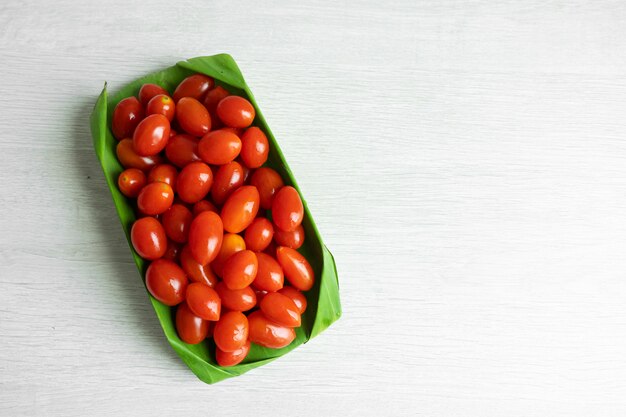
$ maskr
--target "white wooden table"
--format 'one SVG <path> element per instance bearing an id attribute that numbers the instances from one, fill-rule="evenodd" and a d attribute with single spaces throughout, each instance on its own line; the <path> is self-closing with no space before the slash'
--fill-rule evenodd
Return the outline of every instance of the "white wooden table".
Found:
<path id="1" fill-rule="evenodd" d="M 240 415 L 245 416 L 624 416 L 626 412 L 626 20 L 626 3 L 619 1 L 558 1 L 499 2 L 485 1 L 318 2 L 154 1 L 133 7 L 128 0 L 75 1 L 3 0 L 0 4 L 0 196 L 0 416 Z M 227 51 L 237 59 L 287 157 L 339 269 L 344 317 L 319 337 L 272 364 L 210 387 L 200 382 L 186 368 L 165 341 L 132 260 L 91 144 L 87 118 L 105 79 L 113 90 L 133 79 L 184 58 Z"/>

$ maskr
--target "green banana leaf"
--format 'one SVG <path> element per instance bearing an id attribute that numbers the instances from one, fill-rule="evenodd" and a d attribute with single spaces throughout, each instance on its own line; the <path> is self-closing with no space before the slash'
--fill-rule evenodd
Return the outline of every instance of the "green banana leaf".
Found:
<path id="1" fill-rule="evenodd" d="M 127 85 L 109 97 L 106 84 L 96 103 L 90 119 L 94 148 L 102 166 L 106 180 L 139 272 L 143 278 L 148 264 L 134 250 L 130 241 L 130 229 L 136 218 L 131 202 L 117 188 L 117 177 L 124 170 L 116 158 L 117 141 L 110 130 L 112 111 L 121 99 L 137 94 L 143 83 L 156 83 L 172 93 L 179 82 L 193 73 L 202 73 L 214 78 L 217 84 L 236 94 L 247 98 L 256 107 L 256 118 L 253 124 L 265 130 L 270 143 L 270 153 L 266 165 L 278 171 L 286 183 L 292 185 L 301 193 L 293 174 L 289 168 L 281 151 L 238 67 L 230 55 L 221 54 L 213 56 L 193 58 L 166 69 L 143 77 Z M 199 379 L 210 384 L 238 375 L 265 364 L 283 355 L 317 335 L 339 318 L 341 314 L 337 274 L 334 259 L 323 242 L 303 197 L 305 212 L 303 224 L 306 235 L 305 243 L 300 251 L 310 262 L 315 272 L 316 282 L 313 288 L 306 293 L 308 307 L 302 318 L 302 325 L 297 331 L 296 339 L 287 347 L 280 349 L 270 349 L 253 344 L 248 356 L 241 364 L 231 367 L 221 367 L 216 363 L 214 354 L 215 348 L 212 339 L 196 345 L 186 344 L 179 338 L 175 329 L 174 310 L 162 304 L 147 293 L 166 336 L 172 347 Z"/>

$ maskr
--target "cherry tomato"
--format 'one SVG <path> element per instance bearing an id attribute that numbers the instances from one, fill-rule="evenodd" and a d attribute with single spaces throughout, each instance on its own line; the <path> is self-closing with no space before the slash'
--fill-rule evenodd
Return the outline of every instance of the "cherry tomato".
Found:
<path id="1" fill-rule="evenodd" d="M 166 252 L 163 256 L 163 259 L 171 260 L 172 261 L 177 262 L 179 258 L 180 253 L 182 249 L 182 245 L 181 244 L 168 239 Z"/>
<path id="2" fill-rule="evenodd" d="M 213 181 L 213 175 L 210 167 L 202 162 L 192 162 L 183 168 L 180 173 L 177 180 L 177 191 L 178 195 L 182 201 L 192 204 L 201 200 L 207 195 L 211 188 Z"/>
<path id="3" fill-rule="evenodd" d="M 252 284 L 253 287 L 258 290 L 271 292 L 275 292 L 283 288 L 284 282 L 284 273 L 279 263 L 271 256 L 265 253 L 261 252 L 256 254 L 257 256 L 258 265 L 257 274 Z"/>
<path id="4" fill-rule="evenodd" d="M 164 149 L 169 139 L 170 124 L 168 119 L 164 116 L 160 114 L 153 114 L 144 118 L 137 126 L 133 134 L 133 148 L 138 155 L 145 156 L 149 156 L 156 155 Z"/>
<path id="5" fill-rule="evenodd" d="M 164 259 L 157 259 L 150 264 L 146 271 L 146 285 L 152 296 L 165 305 L 172 306 L 179 304 L 184 300 L 187 283 L 187 278 L 183 270 L 174 262 Z"/>
<path id="6" fill-rule="evenodd" d="M 121 164 L 125 168 L 135 168 L 146 171 L 158 164 L 162 163 L 163 160 L 161 156 L 157 155 L 149 156 L 140 156 L 134 151 L 132 138 L 122 139 L 117 145 L 116 150 L 117 157 Z"/>
<path id="7" fill-rule="evenodd" d="M 144 107 L 148 105 L 148 104 L 152 98 L 158 95 L 165 95 L 169 96 L 169 93 L 163 88 L 158 85 L 154 84 L 146 83 L 148 84 L 143 84 L 139 91 L 139 100 Z"/>
<path id="8" fill-rule="evenodd" d="M 193 207 L 193 212 L 194 216 L 196 216 L 200 213 L 204 211 L 212 211 L 217 213 L 218 211 L 214 204 L 207 200 L 201 200 L 197 202 L 196 202 Z"/>
<path id="9" fill-rule="evenodd" d="M 236 253 L 229 257 L 225 264 L 224 263 L 222 280 L 227 287 L 232 290 L 240 290 L 250 285 L 256 276 L 258 268 L 258 262 L 256 254 L 249 250 L 243 250 Z"/>
<path id="10" fill-rule="evenodd" d="M 171 122 L 176 114 L 175 110 L 175 106 L 174 102 L 171 97 L 165 94 L 159 94 L 151 99 L 146 108 L 146 115 L 156 114 L 160 114 L 164 116 Z"/>
<path id="11" fill-rule="evenodd" d="M 246 357 L 249 352 L 250 348 L 250 343 L 248 340 L 242 347 L 232 352 L 225 352 L 218 348 L 216 348 L 216 359 L 217 363 L 221 366 L 226 367 L 234 366 L 242 362 Z"/>
<path id="12" fill-rule="evenodd" d="M 113 135 L 119 140 L 126 138 L 131 137 L 137 126 L 144 117 L 144 111 L 140 102 L 134 97 L 129 97 L 120 101 L 115 107 L 112 118 L 112 127 Z"/>
<path id="13" fill-rule="evenodd" d="M 274 234 L 274 230 L 271 222 L 263 217 L 258 217 L 253 220 L 253 222 L 246 228 L 244 238 L 246 243 L 246 247 L 251 250 L 257 252 L 263 251 L 269 244 L 272 240 Z"/>
<path id="14" fill-rule="evenodd" d="M 242 186 L 233 192 L 228 198 L 224 204 L 221 211 L 221 216 L 225 230 L 231 233 L 238 233 L 242 231 L 252 223 L 258 212 L 259 208 L 259 194 L 257 190 L 254 186 Z"/>
<path id="15" fill-rule="evenodd" d="M 121 192 L 126 196 L 132 198 L 136 198 L 143 187 L 147 182 L 145 174 L 140 170 L 136 168 L 129 168 L 124 171 L 119 175 L 118 180 L 118 186 Z"/>
<path id="16" fill-rule="evenodd" d="M 193 312 L 204 320 L 213 321 L 219 320 L 221 311 L 221 301 L 217 292 L 212 288 L 204 284 L 195 282 L 188 285 L 186 292 L 186 301 L 189 307 Z"/>
<path id="17" fill-rule="evenodd" d="M 314 281 L 314 272 L 308 261 L 300 253 L 293 249 L 281 246 L 277 249 L 276 254 L 278 262 L 282 268 L 287 279 L 292 286 L 302 291 L 306 291 L 312 288 Z"/>
<path id="18" fill-rule="evenodd" d="M 233 161 L 238 155 L 241 149 L 241 140 L 233 133 L 222 130 L 215 130 L 203 136 L 198 145 L 198 152 L 201 158 L 207 163 L 217 165 L 222 165 Z"/>
<path id="19" fill-rule="evenodd" d="M 245 165 L 241 159 L 242 158 L 237 158 L 236 161 L 242 166 L 243 172 L 243 178 L 244 184 L 249 184 L 250 180 L 251 174 L 254 170 L 251 169 L 246 166 Z"/>
<path id="20" fill-rule="evenodd" d="M 160 258 L 165 254 L 167 247 L 167 238 L 164 230 L 159 221 L 152 217 L 144 217 L 135 221 L 131 229 L 131 241 L 136 252 L 143 258 L 149 260 L 154 260 Z"/>
<path id="21" fill-rule="evenodd" d="M 180 339 L 189 344 L 196 344 L 202 342 L 208 336 L 209 328 L 209 322 L 194 314 L 186 303 L 183 303 L 178 306 L 176 314 L 176 329 Z"/>
<path id="22" fill-rule="evenodd" d="M 249 340 L 252 342 L 265 347 L 277 349 L 287 346 L 295 339 L 296 334 L 293 328 L 282 326 L 271 321 L 260 311 L 255 311 L 248 316 L 249 326 Z"/>
<path id="23" fill-rule="evenodd" d="M 168 184 L 160 182 L 154 182 L 146 185 L 140 192 L 137 199 L 137 206 L 141 212 L 147 215 L 157 215 L 165 212 L 173 203 L 174 197 L 174 193 L 172 189 Z"/>
<path id="24" fill-rule="evenodd" d="M 231 94 L 221 86 L 216 86 L 216 87 L 208 91 L 205 98 L 203 103 L 209 112 L 211 118 L 212 128 L 216 129 L 222 126 L 221 122 L 217 116 L 216 109 L 219 102 L 224 98 Z"/>
<path id="25" fill-rule="evenodd" d="M 288 186 L 283 186 L 276 194 L 272 204 L 272 218 L 278 229 L 289 232 L 294 231 L 302 222 L 304 215 L 304 211 L 303 204 L 297 191 L 294 187 Z"/>
<path id="26" fill-rule="evenodd" d="M 216 110 L 218 117 L 226 126 L 238 128 L 245 128 L 251 125 L 255 117 L 255 110 L 251 103 L 243 97 L 235 96 L 229 96 L 222 99 L 218 104 Z"/>
<path id="27" fill-rule="evenodd" d="M 269 143 L 267 138 L 263 131 L 257 127 L 249 127 L 241 137 L 242 145 L 241 154 L 241 158 L 246 166 L 250 168 L 257 168 L 263 165 L 267 160 L 269 152 Z"/>
<path id="28" fill-rule="evenodd" d="M 201 213 L 192 221 L 188 238 L 188 242 L 191 253 L 194 259 L 200 264 L 204 266 L 211 262 L 216 257 L 220 250 L 222 244 L 223 234 L 223 225 L 219 215 L 213 212 L 207 211 Z"/>
<path id="29" fill-rule="evenodd" d="M 177 101 L 176 110 L 176 118 L 181 128 L 188 133 L 195 136 L 201 136 L 207 133 L 211 128 L 211 122 L 209 114 L 205 107 L 196 99 L 189 97 L 185 97 Z"/>
<path id="30" fill-rule="evenodd" d="M 185 243 L 187 240 L 191 223 L 193 219 L 193 215 L 189 209 L 183 205 L 179 204 L 173 204 L 168 210 L 163 213 L 161 221 L 166 234 L 173 241 L 180 243 Z"/>
<path id="31" fill-rule="evenodd" d="M 277 244 L 281 246 L 285 246 L 294 249 L 299 249 L 303 245 L 305 237 L 305 233 L 301 224 L 292 231 L 288 232 L 282 230 L 278 228 L 275 228 L 274 233 L 274 239 Z"/>
<path id="32" fill-rule="evenodd" d="M 149 173 L 148 178 L 148 182 L 162 182 L 167 184 L 171 186 L 174 191 L 176 190 L 175 186 L 178 173 L 175 167 L 169 164 L 161 164 L 152 168 Z"/>
<path id="33" fill-rule="evenodd" d="M 288 297 L 293 301 L 298 309 L 299 313 L 302 314 L 306 311 L 307 305 L 307 300 L 303 293 L 293 287 L 289 286 L 285 286 L 277 292 Z"/>
<path id="34" fill-rule="evenodd" d="M 223 282 L 219 282 L 215 288 L 221 300 L 223 307 L 233 311 L 241 311 L 243 312 L 252 309 L 257 303 L 255 292 L 248 286 L 242 289 L 234 290 L 229 289 Z"/>
<path id="35" fill-rule="evenodd" d="M 256 187 L 260 196 L 260 204 L 263 209 L 271 209 L 274 197 L 278 190 L 279 190 L 285 185 L 280 175 L 273 169 L 265 167 L 262 167 L 253 172 L 250 180 L 250 184 Z"/>
<path id="36" fill-rule="evenodd" d="M 186 244 L 181 251 L 180 256 L 180 264 L 190 280 L 192 281 L 201 283 L 210 287 L 214 287 L 218 283 L 218 279 L 211 269 L 209 265 L 202 266 L 194 259 L 188 246 Z"/>
<path id="37" fill-rule="evenodd" d="M 177 87 L 173 95 L 174 101 L 178 103 L 179 100 L 184 97 L 191 97 L 197 100 L 202 100 L 207 91 L 213 87 L 214 81 L 212 78 L 202 74 L 194 74 L 184 79 Z"/>
<path id="38" fill-rule="evenodd" d="M 226 262 L 234 253 L 245 250 L 246 248 L 244 240 L 240 235 L 231 233 L 224 234 L 222 244 L 219 253 L 211 265 L 212 270 L 219 276 L 223 276 L 223 268 Z"/>
<path id="39" fill-rule="evenodd" d="M 240 312 L 235 311 L 231 311 L 222 315 L 222 316 L 215 326 L 213 336 L 215 342 L 218 348 L 225 352 L 233 352 L 242 347 L 246 344 L 248 337 L 248 321 L 245 315 Z"/>
<path id="40" fill-rule="evenodd" d="M 192 136 L 184 134 L 180 134 L 171 138 L 165 148 L 165 153 L 170 162 L 180 168 L 184 167 L 188 164 L 192 162 L 201 160 L 197 152 L 199 140 Z"/>
<path id="41" fill-rule="evenodd" d="M 237 162 L 233 161 L 220 166 L 216 173 L 214 183 L 211 190 L 211 194 L 213 201 L 217 204 L 222 204 L 233 191 L 243 185 L 244 177 L 243 167 Z"/>
<path id="42" fill-rule="evenodd" d="M 291 298 L 277 292 L 272 293 L 268 293 L 263 299 L 260 304 L 260 308 L 264 315 L 270 320 L 280 325 L 287 327 L 299 327 L 301 324 L 301 316 L 298 308 Z"/>

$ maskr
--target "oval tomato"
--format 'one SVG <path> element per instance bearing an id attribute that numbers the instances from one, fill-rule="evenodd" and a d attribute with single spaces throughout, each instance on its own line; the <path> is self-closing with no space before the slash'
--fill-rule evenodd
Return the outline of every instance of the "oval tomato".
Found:
<path id="1" fill-rule="evenodd" d="M 176 109 L 176 118 L 181 128 L 188 133 L 195 136 L 201 136 L 207 133 L 211 128 L 211 122 L 208 111 L 206 109 L 198 100 L 190 97 L 184 97 L 177 102 Z"/>
<path id="2" fill-rule="evenodd" d="M 221 211 L 221 216 L 225 230 L 231 233 L 238 233 L 242 231 L 252 223 L 258 212 L 259 208 L 259 194 L 257 190 L 254 186 L 242 186 L 233 192 L 228 198 L 224 204 Z"/>
<path id="3" fill-rule="evenodd" d="M 218 348 L 225 352 L 232 352 L 243 347 L 246 343 L 248 338 L 248 321 L 245 315 L 240 312 L 231 311 L 224 314 L 216 324 L 214 329 L 213 336 L 215 342 Z"/>
<path id="4" fill-rule="evenodd" d="M 152 168 L 149 173 L 148 178 L 148 182 L 162 182 L 168 184 L 175 192 L 176 177 L 177 179 L 178 172 L 175 167 L 169 164 L 161 164 Z"/>
<path id="5" fill-rule="evenodd" d="M 287 346 L 295 339 L 296 334 L 293 328 L 282 326 L 271 321 L 260 311 L 254 311 L 248 316 L 249 328 L 249 337 L 250 341 L 259 345 L 270 348 L 277 349 Z"/>
<path id="6" fill-rule="evenodd" d="M 284 186 L 277 192 L 272 204 L 272 218 L 275 225 L 280 229 L 287 232 L 294 231 L 302 222 L 304 215 L 304 211 L 303 204 L 297 191 L 294 187 L 288 186 Z"/>
<path id="7" fill-rule="evenodd" d="M 129 97 L 120 101 L 115 107 L 112 118 L 112 131 L 114 136 L 119 140 L 126 138 L 131 137 L 140 121 L 144 118 L 144 111 L 140 102 L 134 97 Z"/>
<path id="8" fill-rule="evenodd" d="M 128 138 L 122 140 L 117 144 L 116 153 L 118 159 L 124 168 L 136 168 L 143 171 L 147 171 L 158 164 L 162 163 L 163 159 L 160 155 L 146 156 L 140 156 L 134 151 L 132 139 Z"/>
<path id="9" fill-rule="evenodd" d="M 147 269 L 145 281 L 148 289 L 152 296 L 165 305 L 172 306 L 179 304 L 184 300 L 187 283 L 187 278 L 183 270 L 175 263 L 171 261 L 163 259 L 157 259 L 150 264 Z"/>
<path id="10" fill-rule="evenodd" d="M 280 175 L 273 169 L 265 167 L 260 167 L 251 175 L 250 184 L 256 187 L 260 196 L 260 204 L 263 209 L 271 209 L 273 200 L 275 195 L 284 185 L 284 183 Z"/>
<path id="11" fill-rule="evenodd" d="M 232 161 L 238 156 L 241 149 L 241 141 L 239 137 L 230 132 L 222 130 L 215 130 L 203 136 L 198 145 L 198 152 L 202 160 L 209 164 L 220 165 L 226 164 Z"/>
<path id="12" fill-rule="evenodd" d="M 231 233 L 224 234 L 222 244 L 219 252 L 215 259 L 211 264 L 212 269 L 219 277 L 223 276 L 223 267 L 227 260 L 235 253 L 246 249 L 244 239 L 240 235 Z"/>
<path id="13" fill-rule="evenodd" d="M 160 114 L 152 114 L 143 119 L 137 126 L 133 134 L 133 148 L 138 155 L 145 156 L 149 156 L 156 155 L 164 149 L 169 139 L 170 127 L 169 120 L 164 116 Z"/>
<path id="14" fill-rule="evenodd" d="M 176 329 L 180 339 L 189 344 L 196 344 L 202 342 L 208 336 L 209 328 L 209 322 L 194 314 L 186 303 L 183 303 L 178 306 L 176 314 Z"/>
<path id="15" fill-rule="evenodd" d="M 131 229 L 131 242 L 136 252 L 143 258 L 149 260 L 154 260 L 160 258 L 165 254 L 167 247 L 167 238 L 164 230 L 159 221 L 152 217 L 144 217 L 135 221 Z"/>
<path id="16" fill-rule="evenodd" d="M 274 233 L 274 239 L 277 244 L 281 246 L 285 246 L 294 249 L 299 249 L 303 245 L 305 237 L 305 233 L 301 224 L 292 231 L 288 232 L 282 230 L 278 228 L 275 228 Z"/>
<path id="17" fill-rule="evenodd" d="M 219 118 L 226 126 L 238 128 L 244 128 L 251 125 L 255 117 L 255 110 L 251 103 L 243 97 L 235 96 L 229 96 L 222 99 L 218 104 L 216 110 L 217 115 Z"/>
<path id="18" fill-rule="evenodd" d="M 242 289 L 232 290 L 227 287 L 223 282 L 219 282 L 215 288 L 221 300 L 223 307 L 233 311 L 247 311 L 253 308 L 257 303 L 255 292 L 248 286 Z"/>
<path id="19" fill-rule="evenodd" d="M 208 91 L 205 98 L 203 103 L 209 112 L 211 118 L 212 128 L 216 129 L 222 126 L 221 122 L 217 116 L 216 109 L 219 102 L 224 98 L 230 95 L 230 94 L 227 90 L 220 86 L 216 86 L 216 87 Z"/>
<path id="20" fill-rule="evenodd" d="M 186 78 L 180 82 L 173 94 L 174 101 L 178 103 L 179 100 L 184 97 L 191 97 L 197 100 L 202 100 L 207 91 L 213 87 L 214 81 L 212 78 L 202 74 L 195 74 Z"/>
<path id="21" fill-rule="evenodd" d="M 149 101 L 154 97 L 158 95 L 169 95 L 169 93 L 163 88 L 155 84 L 146 83 L 148 84 L 143 84 L 139 91 L 139 100 L 144 107 L 148 105 Z"/>
<path id="22" fill-rule="evenodd" d="M 243 167 L 237 162 L 233 161 L 221 166 L 220 166 L 216 173 L 214 183 L 211 190 L 211 194 L 213 201 L 217 204 L 222 204 L 233 191 L 243 185 L 244 177 Z"/>
<path id="23" fill-rule="evenodd" d="M 200 213 L 204 211 L 212 211 L 217 213 L 218 211 L 214 204 L 207 200 L 201 200 L 197 202 L 196 202 L 193 207 L 193 212 L 194 216 L 196 216 Z"/>
<path id="24" fill-rule="evenodd" d="M 215 321 L 219 320 L 221 311 L 221 301 L 217 292 L 210 287 L 204 284 L 195 282 L 188 285 L 186 292 L 186 301 L 190 309 L 197 315 L 203 319 L 209 321 Z"/>
<path id="25" fill-rule="evenodd" d="M 188 246 L 187 245 L 182 248 L 180 255 L 180 264 L 190 280 L 192 281 L 201 283 L 210 287 L 214 287 L 218 284 L 218 279 L 211 269 L 209 265 L 201 265 L 194 259 Z"/>
<path id="26" fill-rule="evenodd" d="M 147 215 L 157 215 L 165 212 L 172 205 L 174 198 L 174 193 L 172 189 L 168 184 L 160 182 L 154 182 L 146 185 L 140 192 L 137 199 L 137 206 L 141 212 Z"/>
<path id="27" fill-rule="evenodd" d="M 232 290 L 240 290 L 250 285 L 256 276 L 258 267 L 258 262 L 255 253 L 249 250 L 243 250 L 236 253 L 229 257 L 224 265 L 222 278 L 225 285 Z"/>
<path id="28" fill-rule="evenodd" d="M 169 161 L 178 167 L 181 168 L 192 162 L 201 160 L 197 152 L 199 140 L 192 136 L 184 134 L 178 134 L 170 139 L 165 149 L 165 154 Z"/>
<path id="29" fill-rule="evenodd" d="M 299 309 L 290 297 L 276 292 L 272 293 L 268 293 L 263 299 L 260 304 L 260 308 L 264 315 L 270 320 L 280 325 L 287 327 L 299 327 L 301 324 L 301 318 Z"/>
<path id="30" fill-rule="evenodd" d="M 263 165 L 267 160 L 269 152 L 269 143 L 267 137 L 259 127 L 249 127 L 241 137 L 242 145 L 240 156 L 246 166 L 250 168 L 257 168 Z"/>
<path id="31" fill-rule="evenodd" d="M 213 175 L 210 167 L 202 162 L 192 162 L 183 168 L 180 173 L 177 180 L 177 192 L 180 199 L 185 202 L 192 204 L 201 200 L 207 195 L 211 188 L 213 181 Z"/>
<path id="32" fill-rule="evenodd" d="M 256 217 L 246 229 L 245 232 L 244 239 L 246 243 L 246 247 L 251 250 L 257 252 L 263 251 L 270 243 L 274 235 L 274 229 L 271 222 L 267 219 L 263 217 Z"/>
<path id="33" fill-rule="evenodd" d="M 164 116 L 171 122 L 176 114 L 175 110 L 175 106 L 174 102 L 171 97 L 165 94 L 160 94 L 153 97 L 148 104 L 146 108 L 146 115 L 156 114 L 160 114 Z"/>
<path id="34" fill-rule="evenodd" d="M 118 186 L 121 192 L 126 196 L 132 198 L 136 198 L 141 190 L 147 182 L 145 174 L 140 170 L 136 168 L 125 169 L 119 176 L 118 179 Z"/>
<path id="35" fill-rule="evenodd" d="M 258 290 L 271 292 L 275 292 L 283 288 L 284 282 L 284 273 L 279 263 L 271 256 L 261 252 L 256 254 L 258 263 L 257 274 L 252 284 L 253 287 Z"/>
<path id="36" fill-rule="evenodd" d="M 282 268 L 287 279 L 292 286 L 302 291 L 306 291 L 312 288 L 314 281 L 314 272 L 308 261 L 300 253 L 293 249 L 281 246 L 277 249 L 276 254 L 278 262 Z"/>
<path id="37" fill-rule="evenodd" d="M 201 213 L 192 221 L 188 238 L 188 244 L 193 258 L 200 264 L 204 266 L 211 262 L 216 257 L 220 250 L 222 244 L 223 234 L 223 225 L 219 215 L 213 212 L 206 211 Z"/>
<path id="38" fill-rule="evenodd" d="M 307 306 L 307 300 L 303 293 L 293 287 L 289 286 L 285 286 L 277 292 L 290 298 L 295 304 L 301 314 L 305 313 Z"/>
<path id="39" fill-rule="evenodd" d="M 242 347 L 234 351 L 230 352 L 225 352 L 218 348 L 216 348 L 216 359 L 217 363 L 221 366 L 226 367 L 234 366 L 242 362 L 246 357 L 249 352 L 250 348 L 250 343 L 248 340 Z"/>
<path id="40" fill-rule="evenodd" d="M 185 243 L 187 240 L 191 223 L 193 219 L 193 215 L 189 209 L 183 205 L 179 204 L 173 204 L 168 210 L 163 213 L 162 220 L 162 224 L 166 234 L 173 241 L 180 243 Z"/>

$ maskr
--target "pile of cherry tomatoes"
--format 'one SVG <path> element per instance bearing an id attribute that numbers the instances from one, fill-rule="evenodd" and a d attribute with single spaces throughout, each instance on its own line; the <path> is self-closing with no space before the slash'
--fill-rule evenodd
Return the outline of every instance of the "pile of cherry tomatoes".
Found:
<path id="1" fill-rule="evenodd" d="M 128 97 L 118 103 L 112 116 L 112 132 L 119 141 L 116 150 L 118 159 L 125 169 L 118 177 L 119 190 L 126 196 L 136 200 L 137 218 L 131 229 L 131 240 L 135 250 L 143 258 L 151 262 L 146 271 L 145 280 L 149 292 L 164 305 L 177 306 L 175 323 L 179 337 L 186 343 L 197 344 L 212 336 L 216 346 L 216 360 L 220 366 L 232 366 L 241 362 L 248 354 L 251 342 L 270 348 L 283 348 L 294 340 L 307 304 L 304 293 L 314 285 L 314 274 L 309 262 L 296 250 L 303 245 L 305 235 L 301 223 L 304 215 L 303 204 L 296 189 L 287 185 L 276 171 L 265 166 L 269 152 L 269 143 L 262 129 L 252 126 L 256 110 L 247 99 L 232 94 L 205 75 L 195 74 L 184 79 L 172 94 L 156 84 L 143 84 L 137 97 Z"/>

